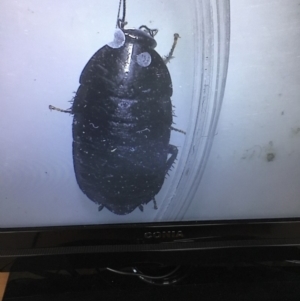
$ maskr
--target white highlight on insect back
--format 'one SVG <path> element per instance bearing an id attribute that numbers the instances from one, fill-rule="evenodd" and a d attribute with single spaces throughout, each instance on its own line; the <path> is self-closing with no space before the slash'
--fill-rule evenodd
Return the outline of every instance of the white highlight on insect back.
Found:
<path id="1" fill-rule="evenodd" d="M 146 67 L 150 65 L 151 63 L 151 56 L 148 52 L 144 52 L 137 55 L 137 63 L 142 67 Z"/>
<path id="2" fill-rule="evenodd" d="M 108 43 L 107 45 L 112 48 L 119 48 L 123 46 L 125 42 L 125 36 L 124 32 L 120 29 L 116 29 L 115 33 L 114 34 L 114 39 L 113 41 Z"/>
<path id="3" fill-rule="evenodd" d="M 131 60 L 132 60 L 133 44 L 131 43 L 129 43 L 127 50 L 127 57 L 124 63 L 124 72 L 128 73 L 130 69 Z"/>

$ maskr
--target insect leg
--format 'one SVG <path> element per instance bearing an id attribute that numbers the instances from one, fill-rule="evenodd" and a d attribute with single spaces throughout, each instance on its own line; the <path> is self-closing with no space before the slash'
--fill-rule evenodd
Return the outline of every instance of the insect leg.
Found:
<path id="1" fill-rule="evenodd" d="M 170 145 L 168 147 L 168 153 L 171 154 L 170 158 L 167 160 L 166 165 L 165 173 L 167 174 L 167 173 L 170 169 L 176 158 L 178 153 L 178 150 L 176 146 Z"/>
<path id="2" fill-rule="evenodd" d="M 72 114 L 72 110 L 70 109 L 65 110 L 55 107 L 51 105 L 49 105 L 49 108 L 51 111 L 54 110 L 61 112 L 68 113 Z"/>
<path id="3" fill-rule="evenodd" d="M 158 209 L 157 204 L 157 203 L 154 197 L 153 196 L 154 209 L 157 210 Z"/>
<path id="4" fill-rule="evenodd" d="M 167 64 L 173 57 L 173 53 L 175 49 L 177 42 L 180 37 L 178 33 L 175 33 L 174 36 L 174 40 L 170 51 L 168 55 L 164 57 L 164 63 Z"/>
<path id="5" fill-rule="evenodd" d="M 186 134 L 186 132 L 182 130 L 175 128 L 171 126 L 170 129 L 181 133 Z"/>

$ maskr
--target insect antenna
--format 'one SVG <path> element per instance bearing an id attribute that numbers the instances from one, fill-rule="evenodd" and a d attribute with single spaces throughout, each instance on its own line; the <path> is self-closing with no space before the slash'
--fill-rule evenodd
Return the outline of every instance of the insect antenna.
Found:
<path id="1" fill-rule="evenodd" d="M 151 29 L 145 25 L 143 25 L 138 28 L 142 30 L 143 30 L 148 33 L 151 37 L 153 37 L 158 33 L 158 29 Z"/>
<path id="2" fill-rule="evenodd" d="M 126 0 L 120 0 L 119 3 L 118 13 L 117 18 L 116 28 L 124 29 L 124 26 L 128 23 L 125 21 L 126 13 Z M 120 18 L 121 4 L 123 3 L 123 15 L 121 20 Z"/>

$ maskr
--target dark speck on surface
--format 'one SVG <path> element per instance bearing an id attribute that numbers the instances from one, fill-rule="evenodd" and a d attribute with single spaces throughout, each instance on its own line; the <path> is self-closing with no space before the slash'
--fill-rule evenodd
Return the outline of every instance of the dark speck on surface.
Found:
<path id="1" fill-rule="evenodd" d="M 270 162 L 274 160 L 275 156 L 275 154 L 273 153 L 268 153 L 266 157 L 268 162 Z"/>

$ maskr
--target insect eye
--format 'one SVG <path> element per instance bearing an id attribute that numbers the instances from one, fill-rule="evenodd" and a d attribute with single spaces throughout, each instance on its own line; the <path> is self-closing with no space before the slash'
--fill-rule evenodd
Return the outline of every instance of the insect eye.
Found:
<path id="1" fill-rule="evenodd" d="M 138 55 L 137 56 L 137 63 L 142 67 L 146 67 L 150 65 L 151 63 L 151 55 L 147 52 L 143 52 Z"/>

